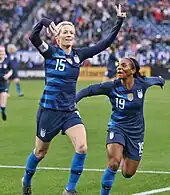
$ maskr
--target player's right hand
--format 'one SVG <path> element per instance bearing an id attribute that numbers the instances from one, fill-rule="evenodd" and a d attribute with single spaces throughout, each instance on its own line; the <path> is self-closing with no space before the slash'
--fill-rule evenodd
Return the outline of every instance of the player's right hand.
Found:
<path id="1" fill-rule="evenodd" d="M 9 75 L 7 74 L 6 74 L 3 76 L 4 80 L 8 80 L 9 79 Z"/>
<path id="2" fill-rule="evenodd" d="M 119 6 L 115 6 L 115 9 L 118 17 L 120 17 L 125 18 L 126 16 L 126 12 L 122 12 L 122 7 L 120 3 Z"/>

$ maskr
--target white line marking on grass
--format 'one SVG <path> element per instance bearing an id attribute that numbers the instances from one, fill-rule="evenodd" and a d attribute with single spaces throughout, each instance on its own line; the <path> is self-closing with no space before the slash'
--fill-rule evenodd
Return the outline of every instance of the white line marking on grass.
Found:
<path id="1" fill-rule="evenodd" d="M 53 167 L 38 167 L 39 170 L 52 170 L 65 171 L 69 171 L 70 169 L 71 168 L 67 168 Z M 137 170 L 137 173 L 156 174 L 170 174 L 170 172 L 166 171 L 147 171 Z M 0 165 L 0 168 L 15 169 L 25 169 L 25 166 L 19 166 L 15 165 L 17 166 L 4 165 Z M 85 168 L 84 171 L 93 172 L 103 172 L 106 170 L 104 169 L 91 169 Z M 121 172 L 121 170 L 118 170 L 118 172 Z"/>
<path id="2" fill-rule="evenodd" d="M 156 189 L 154 190 L 142 192 L 133 194 L 131 195 L 146 195 L 155 194 L 167 191 L 170 191 L 170 187 L 168 187 L 166 188 Z"/>

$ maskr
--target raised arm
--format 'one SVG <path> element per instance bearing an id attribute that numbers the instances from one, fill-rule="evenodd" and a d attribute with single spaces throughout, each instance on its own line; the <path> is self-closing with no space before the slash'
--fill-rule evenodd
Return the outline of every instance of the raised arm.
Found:
<path id="1" fill-rule="evenodd" d="M 112 44 L 116 37 L 123 23 L 123 19 L 126 17 L 126 13 L 121 11 L 121 6 L 120 4 L 118 9 L 116 6 L 116 10 L 118 18 L 116 23 L 115 25 L 108 36 L 104 39 L 99 42 L 95 45 L 91 47 L 88 47 L 80 49 L 78 53 L 79 53 L 79 56 L 81 60 L 81 62 L 88 58 L 90 58 L 97 54 L 106 49 Z"/>
<path id="2" fill-rule="evenodd" d="M 79 91 L 76 95 L 76 102 L 78 102 L 82 99 L 86 97 L 100 95 L 105 95 L 109 96 L 109 94 L 113 86 L 113 82 L 107 82 L 103 83 L 91 85 L 90 86 Z"/>
<path id="3" fill-rule="evenodd" d="M 49 27 L 49 26 L 52 22 L 52 20 L 46 18 L 42 18 L 34 27 L 30 36 L 30 38 L 29 38 L 32 43 L 39 51 L 43 56 L 43 53 L 48 52 L 49 48 L 49 45 L 42 40 L 41 41 L 40 35 L 41 29 L 42 31 L 43 26 L 48 27 Z"/>
<path id="4" fill-rule="evenodd" d="M 145 77 L 144 80 L 146 84 L 148 88 L 149 87 L 150 87 L 154 85 L 159 85 L 157 86 L 163 87 L 165 83 L 165 80 L 160 76 L 158 77 L 147 77 L 149 78 Z"/>

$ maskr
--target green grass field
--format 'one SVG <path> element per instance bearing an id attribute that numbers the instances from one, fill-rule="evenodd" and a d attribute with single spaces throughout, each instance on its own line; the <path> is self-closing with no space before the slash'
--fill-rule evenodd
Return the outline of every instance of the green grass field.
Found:
<path id="1" fill-rule="evenodd" d="M 139 192 L 168 187 L 170 184 L 170 155 L 170 82 L 167 82 L 163 91 L 158 87 L 153 87 L 148 90 L 145 103 L 145 115 L 146 127 L 144 153 L 139 169 L 143 171 L 165 171 L 169 173 L 138 173 L 131 179 L 124 179 L 120 173 L 117 174 L 116 181 L 112 189 L 111 195 L 128 195 Z M 12 166 L 16 165 L 24 166 L 27 156 L 34 149 L 35 131 L 35 118 L 39 99 L 41 95 L 44 83 L 43 81 L 24 81 L 21 83 L 25 96 L 22 98 L 18 98 L 15 91 L 14 82 L 11 86 L 11 96 L 8 101 L 8 122 L 0 121 L 0 165 L 5 165 Z M 104 96 L 83 99 L 78 105 L 80 113 L 82 117 L 87 130 L 88 140 L 88 156 L 86 162 L 85 167 L 89 169 L 105 169 L 107 162 L 107 158 L 105 148 L 105 144 L 107 125 L 110 116 L 111 108 L 109 103 Z M 38 170 L 33 179 L 33 195 L 61 195 L 63 189 L 67 181 L 69 172 L 60 170 Z M 40 167 L 52 167 L 69 168 L 74 150 L 69 140 L 66 136 L 58 135 L 53 141 L 48 154 L 44 160 L 40 163 Z M 21 195 L 21 180 L 24 170 L 18 169 L 0 168 L 0 195 Z M 77 189 L 80 195 L 99 195 L 102 172 L 92 171 L 84 171 Z M 82 82 L 77 85 L 79 89 L 89 85 L 92 82 Z M 169 190 L 160 194 L 170 194 Z"/>

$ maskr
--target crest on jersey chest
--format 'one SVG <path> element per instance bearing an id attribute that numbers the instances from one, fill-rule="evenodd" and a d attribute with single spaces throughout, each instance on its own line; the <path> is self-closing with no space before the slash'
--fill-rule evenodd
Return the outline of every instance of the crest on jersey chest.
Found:
<path id="1" fill-rule="evenodd" d="M 143 93 L 142 89 L 138 90 L 137 89 L 137 94 L 138 98 L 142 99 L 143 97 Z"/>
<path id="2" fill-rule="evenodd" d="M 80 59 L 79 59 L 78 55 L 74 55 L 74 60 L 76 63 L 80 63 Z"/>
<path id="3" fill-rule="evenodd" d="M 129 93 L 128 95 L 127 93 L 127 97 L 129 101 L 133 101 L 134 97 L 133 93 Z"/>

